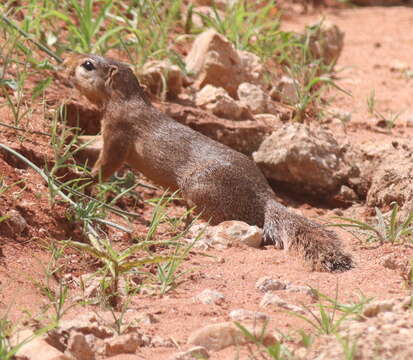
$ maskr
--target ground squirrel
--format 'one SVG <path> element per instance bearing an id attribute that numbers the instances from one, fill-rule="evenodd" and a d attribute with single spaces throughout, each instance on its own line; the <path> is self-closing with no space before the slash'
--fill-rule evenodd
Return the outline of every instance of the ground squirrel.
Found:
<path id="1" fill-rule="evenodd" d="M 344 271 L 353 267 L 352 257 L 341 250 L 340 243 L 335 233 L 304 217 L 288 211 L 285 207 L 276 201 L 274 192 L 254 162 L 246 156 L 191 129 L 177 122 L 151 105 L 133 72 L 127 65 L 109 58 L 93 55 L 69 55 L 64 63 L 69 80 L 93 103 L 103 109 L 102 129 L 103 147 L 93 168 L 92 175 L 96 176 L 100 174 L 103 180 L 112 175 L 122 164 L 126 163 L 139 171 L 152 181 L 172 191 L 179 190 L 190 207 L 195 206 L 200 215 L 214 224 L 229 220 L 238 220 L 263 228 L 265 244 L 273 244 L 278 247 L 293 250 L 304 258 L 312 270 L 325 271 Z"/>

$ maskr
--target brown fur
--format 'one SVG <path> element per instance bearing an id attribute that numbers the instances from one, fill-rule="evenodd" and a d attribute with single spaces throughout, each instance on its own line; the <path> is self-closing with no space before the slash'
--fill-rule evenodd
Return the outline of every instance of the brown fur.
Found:
<path id="1" fill-rule="evenodd" d="M 114 60 L 94 55 L 72 55 L 65 62 L 69 77 L 80 91 L 93 102 L 102 107 L 104 115 L 102 123 L 103 148 L 92 171 L 96 177 L 99 173 L 104 181 L 125 162 L 156 183 L 172 191 L 180 189 L 183 196 L 190 206 L 196 205 L 196 210 L 213 224 L 228 220 L 240 220 L 264 228 L 265 242 L 300 253 L 314 270 L 341 271 L 348 270 L 353 266 L 351 257 L 342 252 L 336 235 L 322 226 L 303 217 L 290 212 L 275 200 L 275 195 L 255 163 L 247 157 L 175 121 L 151 105 L 131 70 L 125 65 Z M 93 62 L 95 69 L 87 72 L 82 66 L 86 60 Z"/>

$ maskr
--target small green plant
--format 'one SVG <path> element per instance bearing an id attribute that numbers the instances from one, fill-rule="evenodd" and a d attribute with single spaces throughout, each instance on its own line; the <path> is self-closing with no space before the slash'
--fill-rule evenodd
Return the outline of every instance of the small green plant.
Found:
<path id="1" fill-rule="evenodd" d="M 388 132 L 391 133 L 392 130 L 395 126 L 397 121 L 402 113 L 402 111 L 398 112 L 399 113 L 390 112 L 386 115 L 382 114 L 384 113 L 376 112 L 376 113 L 377 118 L 378 116 L 379 122 L 384 124 Z"/>
<path id="2" fill-rule="evenodd" d="M 284 346 L 278 340 L 274 344 L 268 345 L 264 344 L 264 340 L 266 333 L 268 322 L 265 322 L 262 326 L 260 332 L 257 334 L 252 333 L 251 331 L 241 324 L 237 322 L 233 323 L 240 329 L 243 335 L 248 341 L 247 346 L 250 358 L 255 359 L 258 357 L 264 360 L 284 360 L 293 359 L 293 354 Z M 250 345 L 251 343 L 255 348 L 255 349 Z"/>
<path id="3" fill-rule="evenodd" d="M 61 274 L 64 266 L 60 264 L 60 261 L 64 256 L 65 245 L 57 245 L 53 240 L 49 243 L 45 243 L 46 248 L 52 253 L 50 259 L 45 266 L 40 260 L 39 262 L 42 267 L 45 275 L 45 282 L 35 281 L 35 284 L 40 291 L 42 295 L 46 296 L 49 302 L 46 306 L 45 311 L 52 308 L 53 312 L 51 316 L 52 323 L 57 327 L 64 314 L 77 304 L 76 303 L 68 304 L 69 296 L 69 287 L 61 278 Z M 52 283 L 57 283 L 57 286 L 56 286 Z"/>
<path id="4" fill-rule="evenodd" d="M 43 16 L 46 18 L 55 18 L 61 20 L 66 25 L 69 32 L 68 39 L 72 49 L 85 53 L 93 53 L 98 52 L 104 54 L 110 47 L 109 41 L 115 42 L 118 34 L 124 28 L 121 26 L 115 26 L 112 21 L 108 21 L 109 17 L 109 13 L 114 4 L 114 0 L 87 0 L 83 1 L 75 0 L 70 0 L 62 3 L 66 6 L 58 10 L 53 9 Z M 70 16 L 69 7 L 73 10 L 73 15 Z M 96 7 L 98 10 L 96 14 Z"/>
<path id="5" fill-rule="evenodd" d="M 66 241 L 67 244 L 91 255 L 102 262 L 103 266 L 99 272 L 101 274 L 103 281 L 102 285 L 106 288 L 107 293 L 109 293 L 109 304 L 117 309 L 121 303 L 119 283 L 121 278 L 134 269 L 139 268 L 147 264 L 153 264 L 169 260 L 171 256 L 155 255 L 151 255 L 136 257 L 135 256 L 139 251 L 146 250 L 151 246 L 163 244 L 168 242 L 152 241 L 145 241 L 134 245 L 123 251 L 117 251 L 113 246 L 109 239 L 105 237 L 97 239 L 93 235 L 89 235 L 90 244 L 88 244 L 72 241 Z"/>
<path id="6" fill-rule="evenodd" d="M 311 288 L 316 297 L 320 299 L 324 299 L 330 305 L 326 305 L 332 309 L 336 308 L 336 309 L 344 314 L 348 314 L 351 319 L 353 317 L 358 320 L 361 315 L 366 304 L 373 300 L 373 298 L 369 298 L 364 295 L 361 291 L 358 295 L 359 298 L 358 301 L 351 303 L 341 303 L 337 301 L 337 294 L 335 298 L 332 298 L 322 293 L 316 289 Z"/>
<path id="7" fill-rule="evenodd" d="M 206 26 L 213 28 L 231 41 L 237 49 L 249 51 L 255 53 L 265 60 L 271 57 L 280 50 L 280 44 L 284 44 L 281 37 L 280 22 L 279 16 L 273 14 L 276 10 L 276 6 L 275 1 L 271 0 L 266 2 L 265 6 L 257 8 L 255 4 L 242 1 L 236 1 L 232 6 L 227 8 L 226 12 L 221 16 L 214 4 L 212 8 L 215 15 L 210 16 L 194 11 L 192 12 L 202 18 Z"/>
<path id="8" fill-rule="evenodd" d="M 52 78 L 47 76 L 42 80 L 38 81 L 33 87 L 30 92 L 26 91 L 29 85 L 27 80 L 33 75 L 34 69 L 45 68 L 34 57 L 34 53 L 30 47 L 26 45 L 22 37 L 27 34 L 22 30 L 18 28 L 7 18 L 1 14 L 0 23 L 0 30 L 3 29 L 4 45 L 0 46 L 0 94 L 4 96 L 5 101 L 1 106 L 8 106 L 13 120 L 13 125 L 9 124 L 1 124 L 4 126 L 18 130 L 25 131 L 26 129 L 21 126 L 22 120 L 30 118 L 33 108 L 33 102 L 41 99 L 47 87 L 51 84 Z M 19 140 L 24 140 L 23 136 L 19 135 Z"/>
<path id="9" fill-rule="evenodd" d="M 295 97 L 290 101 L 294 109 L 294 121 L 301 122 L 308 118 L 322 118 L 324 114 L 322 110 L 326 103 L 323 96 L 330 88 L 334 88 L 347 95 L 352 96 L 349 92 L 337 85 L 332 74 L 334 61 L 328 64 L 321 54 L 315 55 L 311 45 L 315 34 L 321 32 L 322 21 L 314 25 L 306 28 L 306 32 L 301 37 L 293 34 L 285 34 L 285 47 L 282 52 L 278 55 L 278 61 L 284 65 L 284 72 L 289 75 L 293 82 L 295 90 Z"/>
<path id="10" fill-rule="evenodd" d="M 350 304 L 342 304 L 338 302 L 338 285 L 336 288 L 336 293 L 334 299 L 312 288 L 313 293 L 315 293 L 320 300 L 325 300 L 316 304 L 317 311 L 315 311 L 306 305 L 302 305 L 307 312 L 308 313 L 304 315 L 296 313 L 289 313 L 292 315 L 302 319 L 313 327 L 317 334 L 336 334 L 338 331 L 342 322 L 352 317 L 356 316 L 356 317 L 360 316 L 365 304 L 371 300 L 366 298 L 362 295 L 359 302 Z"/>
<path id="11" fill-rule="evenodd" d="M 24 89 L 26 80 L 28 75 L 28 62 L 24 61 L 22 65 L 15 57 L 16 48 L 19 41 L 19 37 L 13 31 L 9 36 L 8 40 L 11 44 L 9 49 L 2 48 L 2 53 L 0 56 L 3 60 L 3 69 L 0 70 L 2 75 L 1 77 L 0 84 L 1 95 L 6 99 L 6 103 L 13 117 L 13 122 L 14 126 L 18 127 L 23 119 L 30 114 L 31 109 L 26 100 Z M 6 76 L 8 67 L 13 64 L 20 69 L 13 75 Z"/>
<path id="12" fill-rule="evenodd" d="M 141 66 L 149 60 L 168 58 L 172 62 L 184 69 L 183 63 L 179 54 L 169 47 L 169 37 L 172 31 L 179 33 L 179 26 L 181 18 L 181 12 L 182 0 L 173 0 L 166 2 L 151 0 L 133 0 L 128 2 L 119 2 L 111 17 L 116 20 L 123 28 L 122 32 L 123 36 L 120 40 L 120 46 L 126 53 L 131 63 Z M 179 41 L 180 36 L 178 35 L 175 41 Z"/>
<path id="13" fill-rule="evenodd" d="M 410 259 L 409 263 L 403 270 L 401 274 L 405 284 L 405 286 L 407 289 L 411 289 L 413 286 L 413 258 L 411 259 Z"/>
<path id="14" fill-rule="evenodd" d="M 122 251 L 116 250 L 110 240 L 106 237 L 97 238 L 89 234 L 90 244 L 86 244 L 72 241 L 66 241 L 68 245 L 75 247 L 93 256 L 102 262 L 103 266 L 98 272 L 102 279 L 102 285 L 109 294 L 109 303 L 115 307 L 119 307 L 121 303 L 121 298 L 119 286 L 121 278 L 127 280 L 129 274 L 140 272 L 144 265 L 153 264 L 157 265 L 156 277 L 160 284 L 160 291 L 162 295 L 178 285 L 178 279 L 183 276 L 185 272 L 179 273 L 177 272 L 184 259 L 187 257 L 195 242 L 202 235 L 202 231 L 191 244 L 183 245 L 180 239 L 188 232 L 189 228 L 177 232 L 175 221 L 168 216 L 166 208 L 171 201 L 176 198 L 176 192 L 170 196 L 165 195 L 153 202 L 155 206 L 153 212 L 151 222 L 145 238 L 141 240 L 136 244 Z M 172 229 L 176 234 L 171 236 L 170 241 L 158 241 L 154 239 L 159 227 L 163 223 L 172 224 Z M 168 255 L 153 255 L 150 249 L 155 246 L 172 248 Z"/>
<path id="15" fill-rule="evenodd" d="M 376 100 L 375 89 L 371 90 L 370 94 L 367 98 L 367 105 L 368 111 L 370 115 L 374 116 L 376 111 Z"/>
<path id="16" fill-rule="evenodd" d="M 0 318 L 0 358 L 8 360 L 13 358 L 15 354 L 18 350 L 23 344 L 19 346 L 13 347 L 10 342 L 9 339 L 11 335 L 12 331 L 11 332 L 12 327 L 11 323 L 12 322 L 7 319 L 7 315 L 8 314 L 4 315 Z"/>
<path id="17" fill-rule="evenodd" d="M 116 202 L 126 195 L 128 195 L 128 198 L 134 201 L 134 205 L 139 202 L 143 201 L 141 196 L 138 192 L 134 191 L 139 184 L 136 179 L 135 175 L 132 171 L 128 171 L 122 176 L 112 176 L 110 182 L 100 183 L 98 187 L 98 193 L 96 196 L 100 201 L 105 202 L 109 205 L 115 206 Z"/>
<path id="18" fill-rule="evenodd" d="M 115 330 L 118 335 L 122 335 L 126 329 L 127 329 L 130 324 L 125 322 L 125 316 L 130 300 L 130 295 L 132 294 L 128 294 L 129 297 L 128 300 L 123 303 L 119 312 L 115 311 L 114 307 L 109 307 L 109 311 L 110 311 L 113 318 L 112 328 Z"/>
<path id="19" fill-rule="evenodd" d="M 164 223 L 168 225 L 170 230 L 171 241 L 175 244 L 173 251 L 172 257 L 164 262 L 157 264 L 157 270 L 155 276 L 156 282 L 160 284 L 159 292 L 162 295 L 178 286 L 181 278 L 189 271 L 180 272 L 178 271 L 184 261 L 195 244 L 201 237 L 204 231 L 200 231 L 192 242 L 188 244 L 184 244 L 180 241 L 188 232 L 195 221 L 197 217 L 188 224 L 187 219 L 191 214 L 193 209 L 186 210 L 180 217 L 169 217 L 167 210 L 167 206 L 174 200 L 179 199 L 177 196 L 178 192 L 176 192 L 167 197 L 164 195 L 157 199 L 152 199 L 148 201 L 154 205 L 154 209 L 151 222 L 145 241 L 149 241 L 153 239 L 160 225 Z"/>
<path id="20" fill-rule="evenodd" d="M 176 246 L 173 256 L 168 260 L 163 263 L 157 264 L 157 278 L 160 284 L 160 294 L 163 295 L 169 291 L 173 289 L 179 285 L 179 279 L 183 277 L 189 271 L 179 272 L 178 274 L 178 270 L 182 263 L 187 257 L 190 251 L 197 240 L 203 235 L 201 231 L 196 237 L 192 243 L 185 246 Z M 182 236 L 181 233 L 178 238 Z"/>
<path id="21" fill-rule="evenodd" d="M 73 207 L 74 211 L 78 212 L 79 214 L 83 214 L 83 204 L 80 205 L 74 201 L 60 189 L 59 190 L 58 182 L 50 176 L 47 175 L 46 172 L 41 169 L 25 157 L 16 151 L 12 149 L 6 145 L 0 143 L 0 148 L 4 149 L 18 158 L 29 166 L 33 169 L 47 182 L 49 186 L 53 188 L 63 200 L 65 202 L 69 203 Z M 91 220 L 100 223 L 117 228 L 118 229 L 130 233 L 130 230 L 120 225 L 99 217 L 93 216 L 94 217 L 89 216 L 89 212 L 85 211 L 87 216 L 80 218 L 84 225 L 84 231 L 86 235 L 90 234 L 96 237 L 100 236 L 91 224 Z M 97 201 L 95 198 L 91 198 L 92 201 Z"/>
<path id="22" fill-rule="evenodd" d="M 322 95 L 328 86 L 334 85 L 333 80 L 327 76 L 316 76 L 317 71 L 315 67 L 310 73 L 306 70 L 304 75 L 302 65 L 295 64 L 290 68 L 286 70 L 293 79 L 300 79 L 294 81 L 296 97 L 296 101 L 293 102 L 293 106 L 295 110 L 293 121 L 302 122 L 309 116 L 318 115 L 322 114 L 319 110 L 322 99 Z M 309 77 L 308 81 L 304 78 Z"/>
<path id="23" fill-rule="evenodd" d="M 348 338 L 343 338 L 337 335 L 336 337 L 337 339 L 340 343 L 342 347 L 344 356 L 343 360 L 352 360 L 356 359 L 357 351 L 357 339 L 353 340 L 352 340 Z"/>
<path id="24" fill-rule="evenodd" d="M 33 332 L 33 334 L 21 340 L 17 343 L 11 341 L 10 339 L 15 332 L 17 326 L 13 325 L 11 321 L 7 318 L 8 312 L 7 310 L 6 313 L 0 317 L 0 360 L 11 360 L 15 359 L 15 356 L 22 346 L 33 340 L 38 336 L 41 336 L 54 328 L 54 324 L 44 327 Z"/>
<path id="25" fill-rule="evenodd" d="M 404 219 L 400 219 L 399 212 L 399 207 L 397 203 L 392 203 L 392 210 L 387 213 L 383 214 L 379 208 L 375 208 L 375 216 L 371 224 L 351 218 L 341 217 L 337 217 L 335 218 L 345 222 L 330 224 L 329 226 L 339 227 L 347 230 L 350 229 L 350 233 L 358 239 L 367 243 L 379 241 L 382 244 L 387 242 L 392 244 L 399 243 L 403 243 L 407 240 L 410 240 L 413 232 L 413 211 Z"/>
<path id="26" fill-rule="evenodd" d="M 55 290 L 49 286 L 45 286 L 41 289 L 44 296 L 46 296 L 50 303 L 48 307 L 52 308 L 54 312 L 52 316 L 52 320 L 57 326 L 62 318 L 70 309 L 76 305 L 75 303 L 69 305 L 67 304 L 69 293 L 69 289 L 68 285 L 61 282 L 60 281 L 56 290 Z"/>
<path id="27" fill-rule="evenodd" d="M 130 327 L 136 325 L 136 319 L 131 320 L 126 318 L 127 311 L 130 309 L 129 305 L 134 295 L 138 294 L 139 289 L 135 289 L 127 292 L 126 296 L 125 294 L 125 299 L 116 310 L 113 306 L 107 306 L 106 308 L 111 314 L 113 322 L 106 318 L 102 318 L 98 312 L 96 312 L 96 316 L 101 318 L 107 327 L 111 328 L 117 333 L 115 334 L 121 335 L 125 333 Z M 108 304 L 107 300 L 105 303 Z"/>
<path id="28" fill-rule="evenodd" d="M 301 344 L 306 348 L 309 348 L 312 344 L 314 342 L 314 338 L 311 334 L 307 334 L 303 329 L 300 329 L 298 332 L 301 338 L 300 343 Z"/>
<path id="29" fill-rule="evenodd" d="M 309 324 L 316 330 L 318 334 L 333 334 L 337 332 L 341 323 L 345 320 L 348 315 L 346 314 L 342 315 L 337 319 L 336 317 L 338 308 L 334 307 L 332 312 L 329 311 L 329 307 L 327 307 L 321 303 L 318 304 L 318 314 L 309 307 L 305 305 L 303 305 L 305 309 L 308 313 L 308 315 L 303 315 L 296 313 L 294 315 L 304 320 Z"/>
<path id="30" fill-rule="evenodd" d="M 402 113 L 402 111 L 397 113 L 389 112 L 385 114 L 377 110 L 377 102 L 376 97 L 375 90 L 373 89 L 367 99 L 367 105 L 368 111 L 370 115 L 376 117 L 378 120 L 378 125 L 386 128 L 390 134 L 390 132 L 395 126 L 396 121 L 397 121 Z"/>
<path id="31" fill-rule="evenodd" d="M 0 196 L 4 195 L 7 191 L 8 191 L 14 186 L 18 185 L 25 182 L 23 181 L 25 180 L 19 180 L 9 185 L 7 185 L 4 177 L 2 176 L 0 176 Z"/>
<path id="32" fill-rule="evenodd" d="M 61 105 L 54 114 L 51 125 L 51 135 L 50 142 L 54 155 L 55 160 L 53 166 L 48 173 L 48 180 L 49 198 L 50 206 L 53 207 L 56 201 L 56 197 L 63 188 L 74 187 L 78 191 L 91 183 L 85 182 L 85 179 L 79 178 L 71 179 L 64 183 L 60 183 L 58 174 L 71 169 L 87 171 L 86 169 L 76 165 L 73 159 L 75 155 L 78 151 L 82 150 L 83 146 L 76 147 L 74 146 L 77 140 L 76 132 L 76 128 L 66 128 L 65 124 L 66 120 L 66 108 Z M 52 186 L 54 182 L 59 182 L 59 186 Z M 59 119 L 63 119 L 63 124 L 59 124 Z"/>

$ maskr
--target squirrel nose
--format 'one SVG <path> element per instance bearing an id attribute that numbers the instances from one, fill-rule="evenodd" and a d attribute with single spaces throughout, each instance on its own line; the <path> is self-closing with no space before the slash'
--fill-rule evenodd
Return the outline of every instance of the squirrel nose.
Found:
<path id="1" fill-rule="evenodd" d="M 74 75 L 74 72 L 75 68 L 73 62 L 73 60 L 69 57 L 66 58 L 65 57 L 62 63 L 59 67 L 59 70 L 62 71 L 63 75 L 67 78 L 69 78 Z"/>

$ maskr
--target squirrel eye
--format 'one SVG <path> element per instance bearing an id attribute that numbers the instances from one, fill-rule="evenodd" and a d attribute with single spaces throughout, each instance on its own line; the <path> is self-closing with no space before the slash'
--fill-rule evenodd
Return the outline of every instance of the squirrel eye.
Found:
<path id="1" fill-rule="evenodd" d="M 80 65 L 88 71 L 94 70 L 95 68 L 95 67 L 91 61 L 88 60 L 81 64 L 83 65 Z"/>

